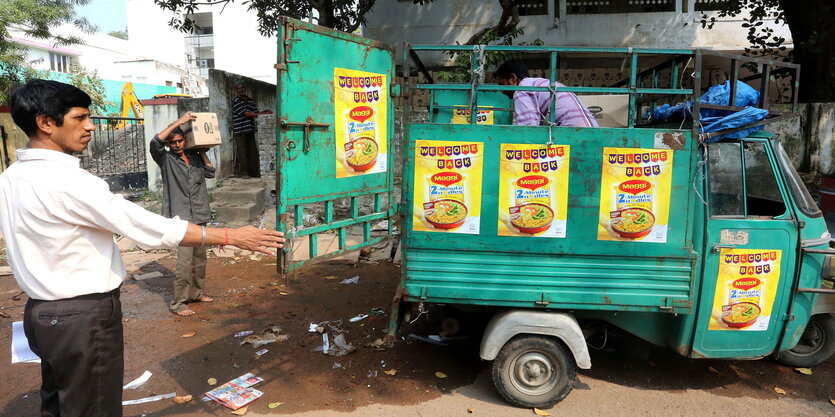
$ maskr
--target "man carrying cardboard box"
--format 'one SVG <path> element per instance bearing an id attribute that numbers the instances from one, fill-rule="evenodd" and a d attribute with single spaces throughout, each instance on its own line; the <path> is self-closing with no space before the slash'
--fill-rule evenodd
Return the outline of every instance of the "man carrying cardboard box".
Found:
<path id="1" fill-rule="evenodd" d="M 214 178 L 216 170 L 208 159 L 205 149 L 185 149 L 186 142 L 181 126 L 190 124 L 197 117 L 191 112 L 186 112 L 183 116 L 156 135 L 150 144 L 150 152 L 153 159 L 161 167 L 163 186 L 162 215 L 170 218 L 177 217 L 204 227 L 211 219 L 206 182 L 206 178 Z M 182 316 L 190 316 L 196 313 L 185 305 L 190 301 L 209 302 L 214 300 L 203 293 L 206 269 L 206 246 L 178 247 L 177 273 L 174 282 L 174 292 L 170 307 L 173 313 Z M 167 145 L 169 150 L 164 150 Z"/>

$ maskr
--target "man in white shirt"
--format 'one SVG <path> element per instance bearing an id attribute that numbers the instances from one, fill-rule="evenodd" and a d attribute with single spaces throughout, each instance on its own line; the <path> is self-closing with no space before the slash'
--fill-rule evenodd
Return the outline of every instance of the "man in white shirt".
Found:
<path id="1" fill-rule="evenodd" d="M 95 127 L 90 118 L 88 95 L 75 87 L 54 81 L 32 80 L 12 95 L 12 117 L 29 138 L 28 148 L 16 151 L 17 159 L 0 177 L 0 231 L 7 241 L 7 257 L 17 282 L 29 297 L 24 314 L 24 328 L 31 348 L 42 359 L 41 416 L 84 417 L 122 417 L 123 354 L 124 344 L 119 288 L 125 275 L 125 268 L 112 233 L 128 236 L 146 247 L 167 248 L 186 246 L 228 244 L 270 254 L 283 245 L 282 233 L 250 227 L 234 229 L 204 228 L 176 218 L 170 219 L 151 213 L 117 195 L 112 194 L 104 181 L 83 170 L 73 153 L 83 151 L 90 142 Z"/>

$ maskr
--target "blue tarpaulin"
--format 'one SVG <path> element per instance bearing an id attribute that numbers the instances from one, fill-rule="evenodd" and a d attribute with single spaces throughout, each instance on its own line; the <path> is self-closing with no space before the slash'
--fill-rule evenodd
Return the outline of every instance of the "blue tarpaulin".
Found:
<path id="1" fill-rule="evenodd" d="M 728 110 L 700 109 L 701 133 L 713 132 L 741 127 L 764 119 L 768 114 L 767 110 L 749 107 L 758 104 L 760 92 L 741 81 L 737 81 L 736 96 L 736 107 L 747 107 L 734 113 Z M 670 120 L 681 120 L 692 116 L 693 101 L 687 101 L 673 106 L 666 104 L 653 109 L 651 118 L 656 121 L 662 122 Z M 730 106 L 730 80 L 725 83 L 713 86 L 705 94 L 700 97 L 700 102 L 710 104 L 726 106 Z M 737 132 L 718 136 L 711 138 L 708 142 L 713 142 L 726 138 L 741 138 L 761 129 L 765 126 L 757 126 Z"/>
<path id="2" fill-rule="evenodd" d="M 742 127 L 764 119 L 770 111 L 752 107 L 746 107 L 744 110 L 738 111 L 726 116 L 719 116 L 703 118 L 700 121 L 704 127 L 699 130 L 703 133 L 707 133 L 714 132 Z M 763 129 L 764 125 L 752 127 L 735 132 L 716 136 L 710 138 L 705 142 L 710 143 L 715 142 L 725 138 L 742 138 L 746 137 L 752 133 Z"/>

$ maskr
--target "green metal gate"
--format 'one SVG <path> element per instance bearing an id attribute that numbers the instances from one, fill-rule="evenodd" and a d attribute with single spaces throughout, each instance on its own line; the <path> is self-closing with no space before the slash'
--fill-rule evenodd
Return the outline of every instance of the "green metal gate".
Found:
<path id="1" fill-rule="evenodd" d="M 394 48 L 378 42 L 287 18 L 283 18 L 278 32 L 277 137 L 277 229 L 287 234 L 288 242 L 278 261 L 278 271 L 283 275 L 308 263 L 341 255 L 346 252 L 377 244 L 392 234 L 393 223 L 380 224 L 395 214 L 393 188 L 394 153 L 392 149 L 394 130 L 394 109 L 391 98 L 393 88 Z M 382 226 L 379 233 L 371 233 L 375 225 Z"/>

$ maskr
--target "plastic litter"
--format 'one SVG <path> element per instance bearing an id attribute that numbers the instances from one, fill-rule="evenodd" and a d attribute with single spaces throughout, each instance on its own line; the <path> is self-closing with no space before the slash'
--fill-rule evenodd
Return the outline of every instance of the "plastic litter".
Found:
<path id="1" fill-rule="evenodd" d="M 346 279 L 340 282 L 340 284 L 357 284 L 359 280 L 360 277 L 358 276 L 354 276 L 354 277 Z"/>
<path id="2" fill-rule="evenodd" d="M 280 334 L 281 328 L 276 326 L 272 326 L 259 335 L 253 334 L 246 336 L 240 344 L 243 345 L 247 343 L 251 344 L 255 348 L 257 348 L 270 343 L 287 341 L 289 338 L 289 334 Z"/>
<path id="3" fill-rule="evenodd" d="M 343 356 L 348 354 L 356 350 L 356 348 L 348 343 L 343 334 L 341 334 L 334 337 L 333 344 L 329 345 L 327 349 L 324 351 L 327 355 L 334 356 Z"/>
<path id="4" fill-rule="evenodd" d="M 350 319 L 349 318 L 349 322 L 358 322 L 370 316 L 367 314 L 360 314 L 356 316 Z"/>
<path id="5" fill-rule="evenodd" d="M 413 339 L 423 341 L 429 343 L 443 346 L 448 344 L 441 341 L 426 337 L 420 336 L 412 333 L 408 335 L 408 337 Z"/>
<path id="6" fill-rule="evenodd" d="M 128 384 L 124 385 L 123 390 L 131 390 L 136 389 L 142 385 L 150 379 L 152 375 L 152 373 L 146 370 L 141 376 L 130 382 Z"/>
<path id="7" fill-rule="evenodd" d="M 159 401 L 163 399 L 172 398 L 176 397 L 176 392 L 173 393 L 165 394 L 133 400 L 122 401 L 122 406 L 140 404 L 145 403 Z"/>

